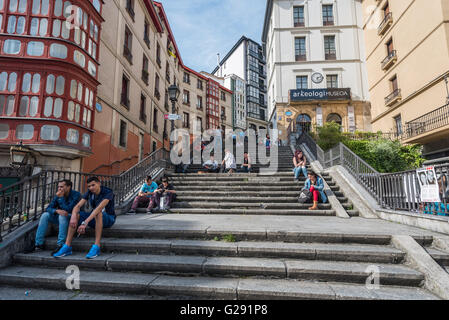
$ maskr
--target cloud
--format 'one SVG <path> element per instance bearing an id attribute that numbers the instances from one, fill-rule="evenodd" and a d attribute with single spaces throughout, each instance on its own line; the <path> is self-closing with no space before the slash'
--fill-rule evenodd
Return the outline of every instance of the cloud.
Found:
<path id="1" fill-rule="evenodd" d="M 217 53 L 224 57 L 243 34 L 256 41 L 260 42 L 265 11 L 265 0 L 162 0 L 169 22 L 177 42 L 183 60 L 186 65 L 198 71 L 203 71 L 211 72 L 217 64 Z"/>

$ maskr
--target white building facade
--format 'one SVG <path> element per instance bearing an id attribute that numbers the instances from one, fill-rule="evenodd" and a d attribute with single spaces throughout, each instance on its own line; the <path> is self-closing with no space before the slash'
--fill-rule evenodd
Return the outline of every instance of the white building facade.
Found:
<path id="1" fill-rule="evenodd" d="M 304 121 L 312 122 L 309 126 L 314 124 L 321 125 L 329 119 L 339 122 L 348 131 L 370 131 L 370 122 L 369 95 L 366 65 L 361 0 L 267 0 L 267 4 L 262 41 L 267 62 L 268 112 L 269 120 L 274 127 L 288 127 L 291 122 L 296 123 Z M 290 90 L 334 89 L 343 88 L 350 89 L 350 98 L 332 102 L 324 100 L 317 101 L 310 99 L 297 104 L 291 103 Z"/>
<path id="2" fill-rule="evenodd" d="M 232 111 L 233 115 L 233 129 L 238 129 L 247 130 L 247 120 L 246 97 L 246 84 L 245 80 L 233 74 L 234 75 L 229 75 L 224 78 L 224 86 L 232 91 L 233 91 Z"/>

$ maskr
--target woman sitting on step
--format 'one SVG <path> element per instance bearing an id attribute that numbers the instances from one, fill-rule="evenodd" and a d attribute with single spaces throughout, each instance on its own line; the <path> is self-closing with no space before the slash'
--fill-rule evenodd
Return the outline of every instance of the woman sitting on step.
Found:
<path id="1" fill-rule="evenodd" d="M 305 183 L 303 190 L 308 190 L 312 193 L 313 197 L 313 206 L 308 209 L 311 210 L 318 210 L 318 204 L 321 200 L 322 204 L 327 202 L 327 197 L 325 193 L 324 192 L 324 182 L 322 178 L 318 176 L 315 172 L 312 171 L 308 173 L 308 178 Z"/>
<path id="2" fill-rule="evenodd" d="M 306 170 L 307 161 L 305 156 L 302 151 L 303 150 L 297 150 L 293 159 L 295 181 L 298 181 L 300 173 L 302 172 L 305 178 L 307 178 L 307 168 Z"/>

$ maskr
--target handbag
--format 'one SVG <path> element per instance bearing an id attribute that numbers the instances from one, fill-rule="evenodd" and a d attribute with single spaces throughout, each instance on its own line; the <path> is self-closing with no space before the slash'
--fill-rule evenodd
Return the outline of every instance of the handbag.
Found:
<path id="1" fill-rule="evenodd" d="M 307 203 L 311 203 L 312 201 L 312 199 L 313 195 L 311 191 L 310 193 L 310 190 L 305 189 L 303 190 L 302 190 L 300 195 L 298 199 L 298 202 L 303 204 Z"/>

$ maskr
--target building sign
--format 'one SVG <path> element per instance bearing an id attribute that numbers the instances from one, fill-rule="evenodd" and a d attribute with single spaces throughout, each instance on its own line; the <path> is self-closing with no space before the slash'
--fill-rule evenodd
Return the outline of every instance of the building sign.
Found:
<path id="1" fill-rule="evenodd" d="M 181 116 L 176 114 L 165 114 L 164 117 L 165 120 L 180 120 L 181 118 Z"/>
<path id="2" fill-rule="evenodd" d="M 435 171 L 433 166 L 417 169 L 417 174 L 420 187 L 421 190 L 420 194 L 421 198 L 421 202 L 437 203 L 441 202 L 440 200 L 439 187 Z"/>
<path id="3" fill-rule="evenodd" d="M 294 114 L 290 111 L 288 111 L 284 114 L 288 117 L 290 117 Z"/>
<path id="4" fill-rule="evenodd" d="M 326 89 L 304 89 L 290 90 L 290 101 L 295 102 L 303 101 L 324 100 L 351 100 L 351 88 L 328 88 Z"/>
<path id="5" fill-rule="evenodd" d="M 354 106 L 348 106 L 348 121 L 349 131 L 351 132 L 355 132 L 356 128 L 355 121 L 355 111 Z"/>
<path id="6" fill-rule="evenodd" d="M 317 107 L 316 110 L 316 120 L 317 126 L 318 126 L 322 127 L 323 125 L 323 120 L 322 107 Z"/>

